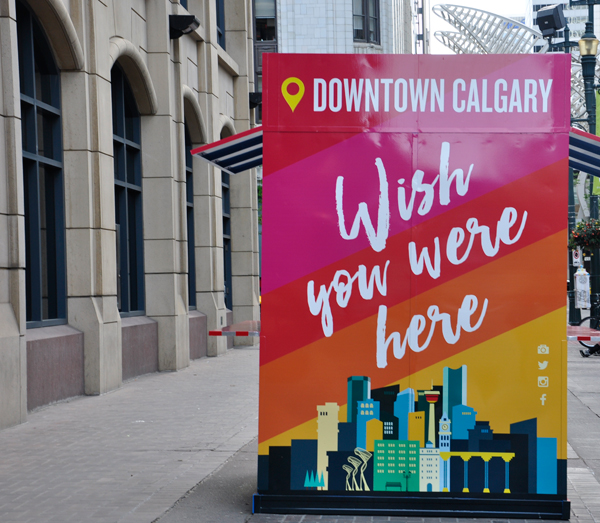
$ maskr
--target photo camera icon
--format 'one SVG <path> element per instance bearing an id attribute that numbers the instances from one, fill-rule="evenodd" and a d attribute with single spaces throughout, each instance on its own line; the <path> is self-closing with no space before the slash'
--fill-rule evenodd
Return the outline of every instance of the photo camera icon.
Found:
<path id="1" fill-rule="evenodd" d="M 549 347 L 546 345 L 542 345 L 538 346 L 538 354 L 549 354 Z"/>
<path id="2" fill-rule="evenodd" d="M 545 376 L 539 376 L 538 379 L 538 387 L 548 387 L 549 385 L 549 378 Z"/>

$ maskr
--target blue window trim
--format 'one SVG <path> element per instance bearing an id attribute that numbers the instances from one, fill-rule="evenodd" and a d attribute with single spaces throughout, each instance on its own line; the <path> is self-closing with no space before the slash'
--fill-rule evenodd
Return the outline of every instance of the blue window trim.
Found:
<path id="1" fill-rule="evenodd" d="M 60 75 L 43 30 L 34 15 L 24 3 L 17 1 L 17 25 L 21 111 L 23 174 L 24 179 L 26 264 L 26 327 L 31 328 L 63 324 L 67 323 L 64 194 L 61 109 L 60 102 Z"/>
<path id="2" fill-rule="evenodd" d="M 115 63 L 111 73 L 113 125 L 113 151 L 115 194 L 115 214 L 117 245 L 118 306 L 122 317 L 143 315 L 145 310 L 144 266 L 142 196 L 141 143 L 141 118 L 131 88 L 121 67 Z"/>
<path id="3" fill-rule="evenodd" d="M 184 124 L 185 140 L 186 187 L 186 207 L 187 229 L 187 246 L 188 276 L 188 301 L 189 309 L 196 309 L 196 271 L 195 248 L 194 210 L 193 172 L 193 158 L 191 153 L 192 143 L 187 124 Z"/>
<path id="4" fill-rule="evenodd" d="M 226 49 L 225 30 L 225 11 L 224 0 L 216 0 L 216 14 L 217 36 L 217 42 L 224 50 Z"/>

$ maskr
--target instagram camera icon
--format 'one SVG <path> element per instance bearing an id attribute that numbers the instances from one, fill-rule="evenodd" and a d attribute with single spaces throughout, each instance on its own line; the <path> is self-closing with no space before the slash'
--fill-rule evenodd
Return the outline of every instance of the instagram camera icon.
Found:
<path id="1" fill-rule="evenodd" d="M 549 385 L 549 378 L 546 376 L 539 376 L 538 379 L 538 387 L 548 387 Z"/>
<path id="2" fill-rule="evenodd" d="M 543 344 L 539 346 L 538 347 L 537 351 L 539 355 L 540 354 L 546 355 L 549 354 L 549 348 L 547 345 L 543 345 Z"/>

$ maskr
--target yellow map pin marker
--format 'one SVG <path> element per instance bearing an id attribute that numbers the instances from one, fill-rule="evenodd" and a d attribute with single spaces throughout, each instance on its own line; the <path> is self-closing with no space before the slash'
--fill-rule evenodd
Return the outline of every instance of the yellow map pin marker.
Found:
<path id="1" fill-rule="evenodd" d="M 295 77 L 291 77 L 286 79 L 283 83 L 281 88 L 284 98 L 290 107 L 293 112 L 303 97 L 305 91 L 305 87 L 302 81 Z M 294 94 L 290 94 L 288 91 L 288 87 L 290 84 L 294 84 L 298 86 L 298 93 Z"/>

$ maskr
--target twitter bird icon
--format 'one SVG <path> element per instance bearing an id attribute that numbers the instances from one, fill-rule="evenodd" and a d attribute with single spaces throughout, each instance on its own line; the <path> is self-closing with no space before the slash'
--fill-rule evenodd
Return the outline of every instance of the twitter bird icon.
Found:
<path id="1" fill-rule="evenodd" d="M 544 362 L 538 362 L 539 370 L 543 370 L 547 368 L 548 362 L 546 361 L 542 361 Z"/>

